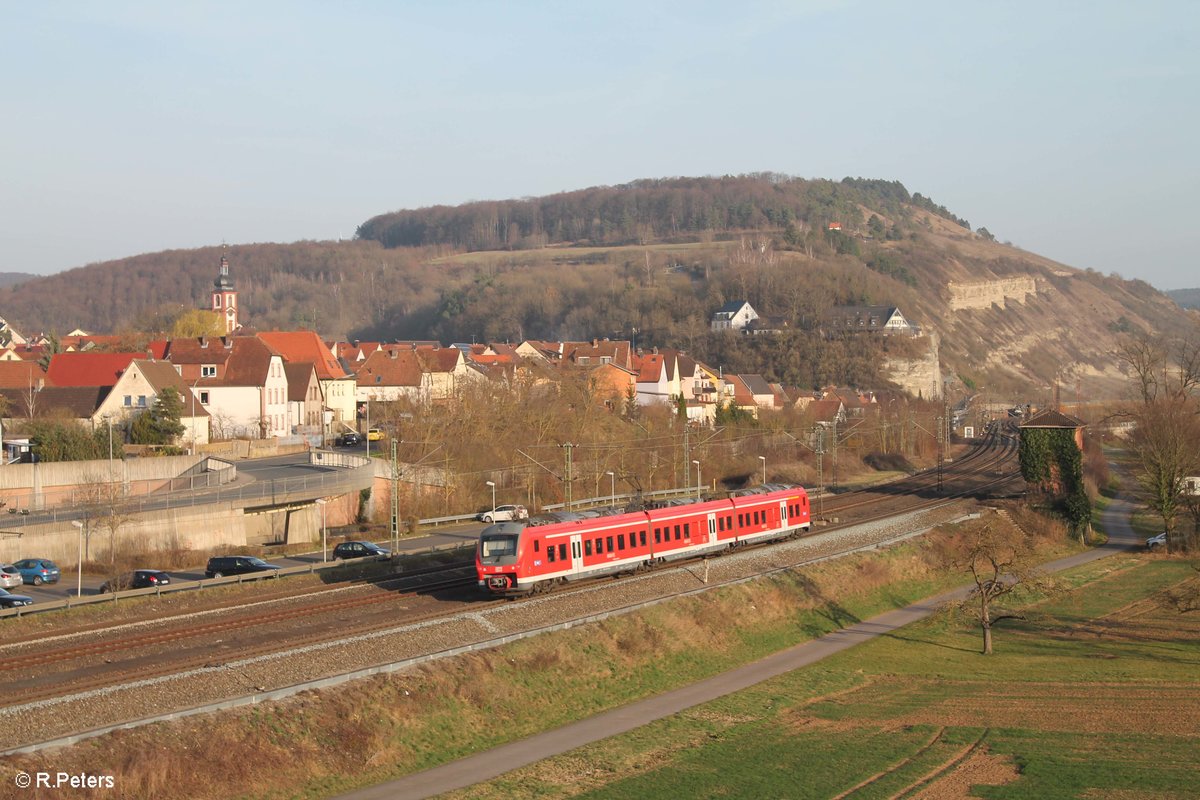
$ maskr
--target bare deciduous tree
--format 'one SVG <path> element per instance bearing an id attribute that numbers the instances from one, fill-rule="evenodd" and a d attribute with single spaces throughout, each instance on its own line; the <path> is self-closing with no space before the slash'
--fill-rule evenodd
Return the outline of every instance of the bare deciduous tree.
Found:
<path id="1" fill-rule="evenodd" d="M 954 533 L 937 541 L 941 563 L 952 570 L 968 572 L 975 588 L 964 598 L 947 606 L 949 612 L 967 616 L 979 625 L 983 640 L 982 654 L 988 655 L 993 653 L 992 629 L 998 623 L 1007 619 L 1026 619 L 1025 613 L 1005 606 L 1004 601 L 1028 596 L 1034 593 L 1052 591 L 1057 587 L 1052 580 L 1038 570 L 1032 540 L 1014 528 L 1002 527 L 992 520 L 978 525 L 964 526 Z"/>

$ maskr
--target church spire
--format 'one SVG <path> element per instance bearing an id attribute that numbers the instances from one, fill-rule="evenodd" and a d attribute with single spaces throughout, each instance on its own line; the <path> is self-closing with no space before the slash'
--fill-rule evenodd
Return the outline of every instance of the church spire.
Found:
<path id="1" fill-rule="evenodd" d="M 237 292 L 229 275 L 229 262 L 227 254 L 227 246 L 223 244 L 218 277 L 214 282 L 214 287 L 211 297 L 211 309 L 222 316 L 225 322 L 225 333 L 231 333 L 239 327 L 238 316 Z"/>

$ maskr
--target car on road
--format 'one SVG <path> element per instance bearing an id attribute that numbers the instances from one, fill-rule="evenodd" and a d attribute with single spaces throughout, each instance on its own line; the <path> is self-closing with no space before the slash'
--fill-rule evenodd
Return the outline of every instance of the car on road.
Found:
<path id="1" fill-rule="evenodd" d="M 346 432 L 339 436 L 336 443 L 340 446 L 355 446 L 360 445 L 364 442 L 362 436 L 356 432 Z"/>
<path id="2" fill-rule="evenodd" d="M 476 516 L 477 520 L 488 523 L 503 521 L 525 520 L 528 519 L 528 511 L 523 505 L 513 504 L 498 505 L 493 509 L 489 508 L 480 512 Z"/>
<path id="3" fill-rule="evenodd" d="M 4 589 L 0 589 L 0 608 L 11 608 L 28 606 L 33 604 L 33 599 L 29 596 L 13 594 Z"/>
<path id="4" fill-rule="evenodd" d="M 390 557 L 390 550 L 368 541 L 349 541 L 337 544 L 333 551 L 333 559 L 345 559 L 373 557 L 383 560 Z"/>
<path id="5" fill-rule="evenodd" d="M 13 565 L 5 564 L 0 564 L 0 588 L 12 588 L 23 584 L 23 578 L 20 572 Z"/>
<path id="6" fill-rule="evenodd" d="M 381 428 L 371 427 L 367 433 L 367 439 L 370 441 L 379 441 L 384 438 L 384 434 Z"/>
<path id="7" fill-rule="evenodd" d="M 13 566 L 20 572 L 24 583 L 37 586 L 46 583 L 57 583 L 60 578 L 60 568 L 53 562 L 48 559 L 34 558 L 29 558 L 14 562 Z"/>
<path id="8" fill-rule="evenodd" d="M 1166 547 L 1168 538 L 1167 532 L 1164 532 L 1148 538 L 1145 543 L 1146 547 L 1151 550 Z"/>
<path id="9" fill-rule="evenodd" d="M 245 556 L 230 556 L 226 557 L 211 557 L 206 565 L 205 575 L 209 578 L 265 572 L 273 572 L 282 568 L 277 565 L 271 564 L 257 557 Z"/>
<path id="10" fill-rule="evenodd" d="M 171 583 L 170 577 L 165 571 L 149 569 L 139 569 L 121 575 L 102 584 L 99 589 L 100 593 L 125 590 L 165 586 Z"/>

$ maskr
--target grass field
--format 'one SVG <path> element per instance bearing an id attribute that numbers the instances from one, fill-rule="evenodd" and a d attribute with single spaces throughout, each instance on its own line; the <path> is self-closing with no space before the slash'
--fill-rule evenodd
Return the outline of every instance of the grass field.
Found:
<path id="1" fill-rule="evenodd" d="M 1145 598 L 1194 574 L 1189 563 L 1122 556 L 1101 561 L 1069 576 L 1079 589 L 1031 609 L 1029 620 L 997 629 L 996 654 L 982 657 L 978 631 L 940 618 L 913 626 L 821 663 L 614 739 L 550 760 L 454 796 L 466 798 L 678 798 L 682 797 L 793 798 L 983 797 L 988 798 L 1195 798 L 1200 756 L 1200 618 L 1161 609 Z"/>

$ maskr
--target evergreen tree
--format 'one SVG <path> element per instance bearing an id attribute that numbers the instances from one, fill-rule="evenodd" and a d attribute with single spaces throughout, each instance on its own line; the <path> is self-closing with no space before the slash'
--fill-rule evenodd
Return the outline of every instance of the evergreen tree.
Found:
<path id="1" fill-rule="evenodd" d="M 177 390 L 168 386 L 160 391 L 152 407 L 134 420 L 130 428 L 131 442 L 135 444 L 154 445 L 171 445 L 184 432 L 185 426 L 180 422 L 183 411 L 183 402 Z"/>

